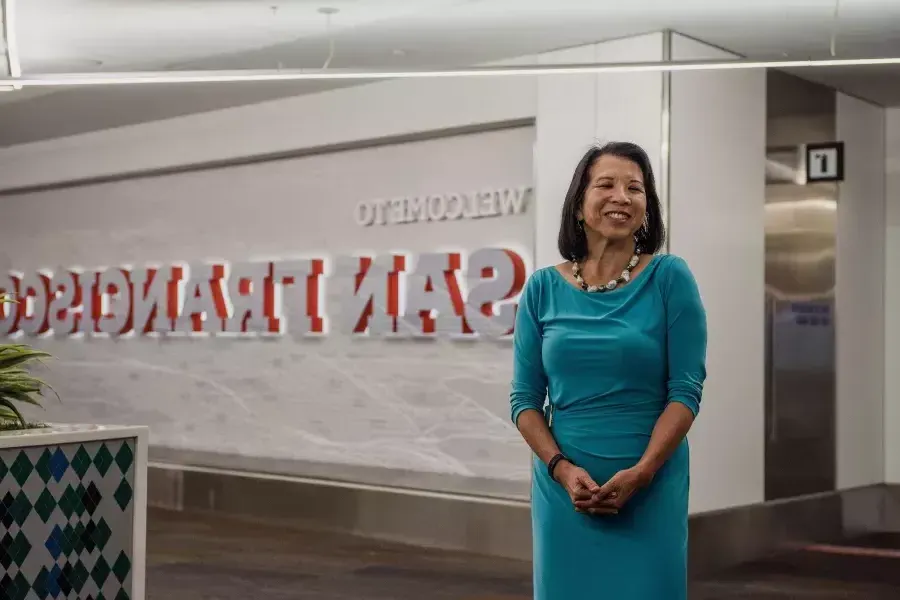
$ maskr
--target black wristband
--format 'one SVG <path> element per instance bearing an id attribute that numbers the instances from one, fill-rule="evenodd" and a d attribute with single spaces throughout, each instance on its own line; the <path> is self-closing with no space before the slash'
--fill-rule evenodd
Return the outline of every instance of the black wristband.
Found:
<path id="1" fill-rule="evenodd" d="M 560 461 L 566 461 L 574 465 L 574 463 L 567 457 L 561 453 L 558 453 L 550 459 L 548 463 L 547 468 L 550 479 L 555 481 L 554 472 Z"/>

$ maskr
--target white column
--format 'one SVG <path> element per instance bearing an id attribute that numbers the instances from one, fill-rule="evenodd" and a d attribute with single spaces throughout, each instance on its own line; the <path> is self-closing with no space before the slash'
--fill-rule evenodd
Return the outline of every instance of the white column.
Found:
<path id="1" fill-rule="evenodd" d="M 836 437 L 837 489 L 845 489 L 884 482 L 884 384 L 885 380 L 884 357 L 885 189 L 885 126 L 884 109 L 857 99 L 837 93 L 837 138 L 845 143 L 844 179 L 839 188 L 837 216 L 836 271 Z"/>
<path id="2" fill-rule="evenodd" d="M 884 340 L 885 380 L 884 425 L 885 480 L 892 484 L 900 484 L 900 309 L 900 214 L 900 107 L 886 110 L 886 188 L 885 317 Z"/>
<path id="3" fill-rule="evenodd" d="M 764 244 L 766 77 L 764 70 L 673 72 L 671 85 L 670 232 L 670 252 L 685 258 L 699 283 L 708 318 L 708 376 L 699 418 L 690 435 L 692 471 L 691 512 L 701 512 L 764 501 Z M 676 34 L 672 40 L 672 60 L 694 60 L 734 58 L 728 53 Z"/>
<path id="4" fill-rule="evenodd" d="M 547 75 L 538 77 L 538 95 L 536 120 L 535 181 L 537 195 L 536 226 L 536 267 L 540 268 L 562 262 L 556 247 L 561 208 L 575 167 L 583 154 L 593 144 L 614 141 L 632 141 L 639 144 L 647 151 L 658 173 L 661 164 L 663 75 L 659 73 L 622 73 L 618 74 L 591 74 L 572 76 Z M 542 64 L 659 61 L 663 59 L 663 33 L 654 33 L 543 54 L 539 59 Z"/>

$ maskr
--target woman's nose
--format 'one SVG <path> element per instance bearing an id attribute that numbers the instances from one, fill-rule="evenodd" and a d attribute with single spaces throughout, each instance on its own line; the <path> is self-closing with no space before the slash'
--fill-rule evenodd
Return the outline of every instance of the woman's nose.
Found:
<path id="1" fill-rule="evenodd" d="M 625 189 L 618 186 L 614 188 L 612 196 L 612 200 L 618 203 L 626 204 L 630 204 L 630 198 Z"/>

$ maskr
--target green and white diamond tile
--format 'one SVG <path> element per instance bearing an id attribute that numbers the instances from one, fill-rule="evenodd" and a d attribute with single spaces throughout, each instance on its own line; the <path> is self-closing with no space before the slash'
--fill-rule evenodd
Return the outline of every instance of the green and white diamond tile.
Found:
<path id="1" fill-rule="evenodd" d="M 0 449 L 0 600 L 68 599 L 89 600 L 130 600 L 133 537 L 135 465 L 135 439 L 121 439 L 35 447 Z"/>

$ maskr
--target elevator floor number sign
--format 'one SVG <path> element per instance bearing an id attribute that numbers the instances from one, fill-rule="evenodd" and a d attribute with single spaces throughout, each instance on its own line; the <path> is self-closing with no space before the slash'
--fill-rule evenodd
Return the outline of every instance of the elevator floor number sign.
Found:
<path id="1" fill-rule="evenodd" d="M 806 146 L 806 179 L 808 183 L 821 182 L 835 182 L 844 180 L 844 145 L 842 141 L 818 144 L 810 144 Z"/>

